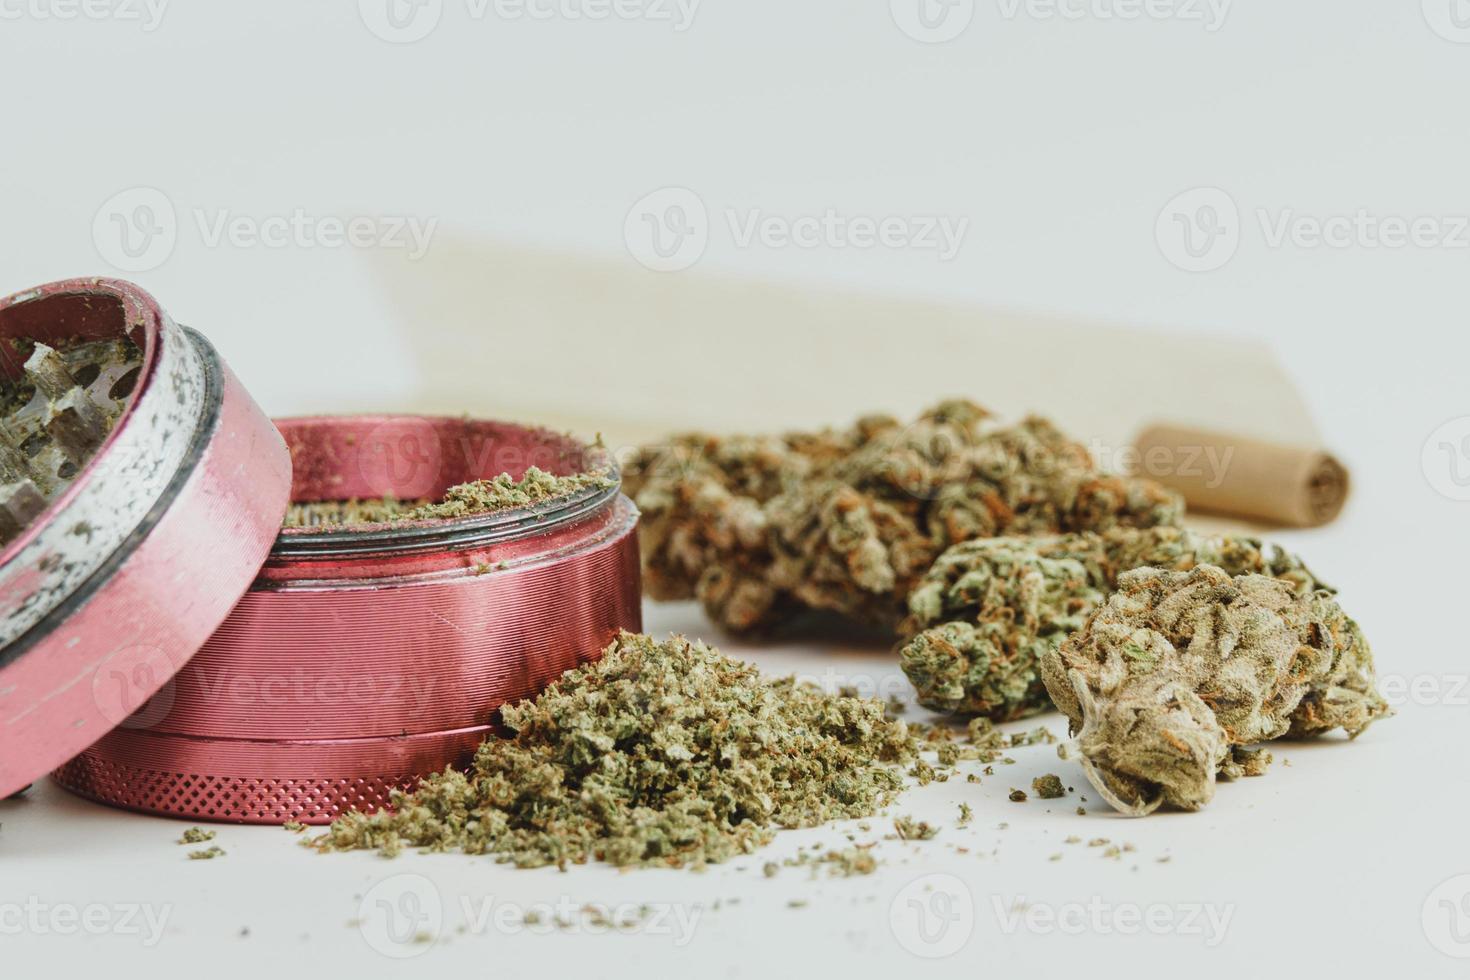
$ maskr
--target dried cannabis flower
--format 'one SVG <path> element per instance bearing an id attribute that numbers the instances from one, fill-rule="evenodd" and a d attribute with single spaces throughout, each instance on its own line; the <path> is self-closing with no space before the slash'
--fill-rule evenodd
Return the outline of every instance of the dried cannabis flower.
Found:
<path id="1" fill-rule="evenodd" d="M 1354 737 L 1390 710 L 1376 690 L 1371 652 L 1359 629 L 1325 590 L 1299 595 L 1287 581 L 1260 575 L 1232 576 L 1209 564 L 1182 573 L 1146 567 L 1122 575 L 1117 590 L 1083 628 L 1043 655 L 1042 668 L 1047 690 L 1071 721 L 1089 778 L 1113 807 L 1133 815 L 1147 814 L 1164 803 L 1191 810 L 1207 804 L 1213 795 L 1217 774 L 1249 774 L 1264 765 L 1258 756 L 1236 755 L 1234 750 L 1284 736 L 1312 736 L 1340 727 Z"/>
<path id="2" fill-rule="evenodd" d="M 1058 776 L 1054 774 L 1048 774 L 1035 778 L 1032 782 L 1032 789 L 1041 799 L 1054 799 L 1063 797 L 1065 793 L 1064 785 Z"/>
<path id="3" fill-rule="evenodd" d="M 615 481 L 604 472 L 557 476 L 530 465 L 519 480 L 505 473 L 488 480 L 479 480 L 450 487 L 439 502 L 399 501 L 393 498 L 291 504 L 284 521 L 284 527 L 305 527 L 471 517 L 542 503 L 589 488 L 601 489 L 615 486 Z"/>
<path id="4" fill-rule="evenodd" d="M 391 855 L 405 845 L 488 854 L 523 867 L 601 860 L 616 865 L 696 866 L 751 852 L 771 839 L 775 828 L 811 827 L 834 819 L 870 816 L 889 803 L 904 783 L 900 765 L 916 757 L 918 746 L 903 722 L 886 720 L 881 701 L 828 695 L 811 686 L 763 678 L 756 669 L 682 637 L 661 641 L 623 632 L 598 661 L 569 672 L 534 700 L 502 708 L 503 721 L 515 737 L 484 742 L 468 774 L 450 770 L 425 780 L 414 794 L 394 794 L 391 812 L 347 814 L 313 842 L 321 850 L 375 848 Z"/>
<path id="5" fill-rule="evenodd" d="M 908 816 L 902 816 L 894 819 L 894 827 L 899 839 L 907 841 L 918 840 L 930 840 L 938 835 L 940 828 L 924 821 L 920 821 Z"/>
<path id="6" fill-rule="evenodd" d="M 943 553 L 908 597 L 909 615 L 900 628 L 910 638 L 900 651 L 901 665 L 918 692 L 920 703 L 934 710 L 980 715 L 1004 722 L 1051 709 L 1039 668 L 1040 658 L 1081 625 L 1100 606 L 1122 573 L 1145 565 L 1185 570 L 1205 562 L 1219 566 L 1231 574 L 1260 573 L 1284 579 L 1301 595 L 1323 586 L 1295 556 L 1253 538 L 1204 536 L 1172 526 L 1033 538 L 994 538 L 961 543 Z"/>
<path id="7" fill-rule="evenodd" d="M 680 436 L 665 445 L 646 448 L 624 469 L 628 488 L 643 513 L 641 532 L 647 593 L 658 599 L 699 598 L 713 618 L 733 631 L 775 626 L 806 610 L 825 610 L 886 628 L 897 625 L 907 593 L 947 546 L 975 538 L 1176 524 L 1183 510 L 1178 496 L 1149 481 L 1108 476 L 1096 470 L 1086 450 L 1039 417 L 1006 427 L 995 426 L 981 407 L 959 400 L 942 403 L 907 426 L 889 417 L 865 417 L 848 430 L 769 437 Z"/>

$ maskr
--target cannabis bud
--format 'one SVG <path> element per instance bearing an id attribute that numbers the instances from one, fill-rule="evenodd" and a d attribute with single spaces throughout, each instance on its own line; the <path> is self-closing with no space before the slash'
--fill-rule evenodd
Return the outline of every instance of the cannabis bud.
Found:
<path id="1" fill-rule="evenodd" d="M 981 539 L 958 544 L 942 554 L 908 596 L 908 615 L 899 630 L 907 639 L 900 652 L 901 665 L 918 692 L 920 703 L 935 710 L 985 716 L 998 721 L 1015 720 L 1052 707 L 1039 668 L 1041 657 L 1082 625 L 1112 591 L 1122 573 L 1144 565 L 1183 570 L 1208 562 L 1232 574 L 1260 573 L 1285 579 L 1298 595 L 1323 587 L 1297 557 L 1253 538 L 1204 536 L 1175 527 L 1117 528 L 1104 532 L 1041 537 Z"/>
<path id="2" fill-rule="evenodd" d="M 866 417 L 847 430 L 768 437 L 679 436 L 666 445 L 646 448 L 625 469 L 626 485 L 642 511 L 641 537 L 647 594 L 657 599 L 699 598 L 714 619 L 734 631 L 776 626 L 808 610 L 825 610 L 891 630 L 902 617 L 904 599 L 942 551 L 953 544 L 977 538 L 1177 524 L 1183 510 L 1179 497 L 1150 481 L 1112 477 L 1097 471 L 1084 447 L 1067 439 L 1047 420 L 1032 417 L 1010 427 L 993 424 L 987 411 L 967 401 L 943 402 L 907 426 L 887 416 Z"/>
<path id="3" fill-rule="evenodd" d="M 1184 573 L 1144 567 L 1120 576 L 1117 590 L 1081 630 L 1042 655 L 1042 671 L 1047 691 L 1071 721 L 1089 778 L 1108 802 L 1124 813 L 1143 816 L 1164 803 L 1193 811 L 1211 801 L 1218 775 L 1253 774 L 1265 761 L 1237 750 L 1281 737 L 1317 735 L 1339 727 L 1356 737 L 1373 721 L 1391 713 L 1376 689 L 1371 652 L 1359 629 L 1326 590 L 1299 594 L 1288 582 L 1261 575 L 1232 576 L 1211 564 Z"/>

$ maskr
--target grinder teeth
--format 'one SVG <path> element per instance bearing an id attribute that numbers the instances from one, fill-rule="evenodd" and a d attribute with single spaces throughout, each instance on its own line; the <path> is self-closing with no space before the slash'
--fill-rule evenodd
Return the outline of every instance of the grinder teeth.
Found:
<path id="1" fill-rule="evenodd" d="M 81 467 L 107 436 L 110 426 L 107 418 L 83 389 L 74 388 L 52 401 L 48 409 L 45 428 L 56 446 L 77 468 Z"/>
<path id="2" fill-rule="evenodd" d="M 32 354 L 25 364 L 23 369 L 27 379 L 36 389 L 48 399 L 54 401 L 62 398 L 75 387 L 76 383 L 62 359 L 55 349 L 41 343 L 37 343 Z"/>
<path id="3" fill-rule="evenodd" d="M 131 392 L 141 355 L 136 347 L 120 339 L 80 343 L 62 352 L 38 341 L 23 367 L 23 378 L 12 382 L 0 381 L 0 498 L 0 546 L 12 540 L 43 512 L 47 504 L 67 487 L 109 435 Z"/>
<path id="4" fill-rule="evenodd" d="M 0 486 L 0 543 L 7 542 L 15 537 L 43 512 L 46 506 L 46 500 L 30 480 L 26 479 Z"/>

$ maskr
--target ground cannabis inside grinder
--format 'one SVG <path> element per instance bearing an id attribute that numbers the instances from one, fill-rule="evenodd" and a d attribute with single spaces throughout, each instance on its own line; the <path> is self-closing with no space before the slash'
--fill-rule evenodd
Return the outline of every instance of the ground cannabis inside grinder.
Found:
<path id="1" fill-rule="evenodd" d="M 556 476 L 531 465 L 519 480 L 505 472 L 491 479 L 474 481 L 450 487 L 439 501 L 400 501 L 388 498 L 291 504 L 282 526 L 290 528 L 382 523 L 471 517 L 548 502 L 589 488 L 604 489 L 617 485 L 605 472 Z"/>

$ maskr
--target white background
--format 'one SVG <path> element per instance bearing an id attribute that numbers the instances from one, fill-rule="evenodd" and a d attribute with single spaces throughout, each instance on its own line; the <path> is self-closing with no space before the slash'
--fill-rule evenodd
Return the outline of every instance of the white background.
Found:
<path id="1" fill-rule="evenodd" d="M 938 947 L 913 938 L 911 897 L 970 932 L 944 968 L 1028 977 L 1101 969 L 1214 977 L 1345 968 L 1418 977 L 1462 973 L 1470 946 L 1467 846 L 1465 554 L 1470 401 L 1465 392 L 1470 135 L 1465 108 L 1470 52 L 1470 5 L 1444 0 L 1237 0 L 1212 31 L 1208 4 L 1072 0 L 1064 18 L 1050 4 L 960 0 L 940 26 L 958 35 L 935 45 L 909 36 L 910 5 L 846 0 L 703 0 L 685 31 L 656 15 L 585 20 L 543 2 L 546 18 L 443 0 L 435 29 L 411 44 L 376 37 L 382 4 L 172 1 L 155 24 L 142 4 L 0 0 L 0 76 L 5 80 L 0 290 L 81 274 L 128 274 L 156 293 L 179 319 L 205 329 L 269 411 L 281 414 L 392 401 L 412 388 L 404 333 L 383 313 L 360 248 L 210 242 L 201 227 L 226 213 L 258 228 L 279 215 L 434 219 L 439 229 L 628 260 L 624 220 L 639 198 L 664 186 L 694 187 L 712 212 L 967 217 L 970 230 L 951 262 L 923 249 L 739 246 L 724 229 L 712 230 L 699 269 L 1270 340 L 1358 479 L 1354 501 L 1333 528 L 1281 536 L 1336 585 L 1374 643 L 1382 672 L 1420 692 L 1357 743 L 1285 747 L 1268 777 L 1225 787 L 1206 813 L 1120 821 L 1091 806 L 1008 803 L 1005 793 L 1050 770 L 1082 789 L 1080 770 L 1040 747 L 977 787 L 959 780 L 913 792 L 894 809 L 947 823 L 932 844 L 881 844 L 886 866 L 872 878 L 813 882 L 794 869 L 766 881 L 759 857 L 707 873 L 515 872 L 463 857 L 310 856 L 273 829 L 223 829 L 224 860 L 185 862 L 174 824 L 80 804 L 47 785 L 0 809 L 0 908 L 148 904 L 169 919 L 156 945 L 120 929 L 94 937 L 33 928 L 0 931 L 0 959 L 16 976 L 89 967 L 127 974 L 238 976 L 266 969 L 384 976 L 397 967 L 352 922 L 373 885 L 396 874 L 424 874 L 444 903 L 444 944 L 411 948 L 422 965 L 473 975 L 582 972 L 706 976 L 862 975 L 921 969 Z M 630 936 L 460 930 L 462 898 L 527 906 L 564 897 L 572 903 L 671 903 L 698 920 L 691 942 L 652 929 Z M 1232 917 L 1219 945 L 1185 930 L 1153 937 L 1090 924 L 1077 935 L 1008 921 L 995 910 L 1020 898 L 1040 908 L 1162 909 L 1177 922 L 1201 904 Z M 1155 229 L 1176 194 L 1219 187 L 1238 211 L 1232 259 L 1210 272 L 1184 272 L 1177 243 Z M 1380 221 L 1432 219 L 1438 242 L 1389 249 L 1356 232 L 1342 248 L 1270 240 L 1283 215 L 1323 220 L 1362 212 Z M 901 691 L 901 677 L 880 649 L 746 648 L 773 671 L 826 669 Z M 157 190 L 174 210 L 173 239 L 123 270 L 109 209 L 137 218 L 137 187 Z M 711 633 L 696 609 L 650 609 L 650 627 Z M 1072 834 L 1136 844 L 1120 862 L 1062 840 Z M 911 882 L 938 871 L 962 880 L 951 907 Z M 769 856 L 843 837 L 830 829 L 783 836 Z M 636 384 L 638 351 L 609 352 L 609 366 Z M 972 828 L 952 827 L 958 800 L 975 806 Z M 1181 16 L 1107 17 L 1138 8 Z"/>

